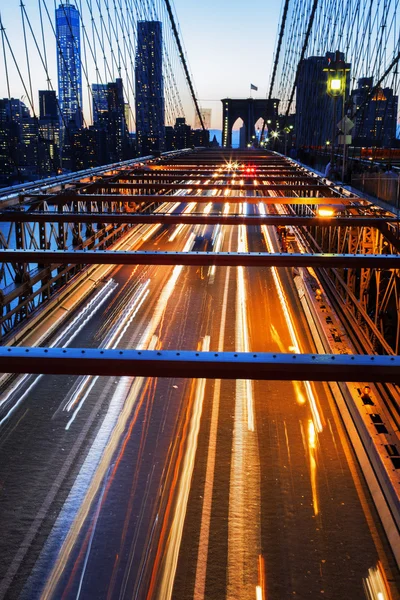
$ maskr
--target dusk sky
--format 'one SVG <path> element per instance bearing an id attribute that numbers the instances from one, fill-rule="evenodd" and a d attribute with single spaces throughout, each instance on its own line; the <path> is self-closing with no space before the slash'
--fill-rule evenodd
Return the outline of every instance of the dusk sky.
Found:
<path id="1" fill-rule="evenodd" d="M 248 97 L 250 92 L 249 87 L 251 82 L 258 87 L 258 92 L 253 92 L 254 97 L 264 98 L 267 92 L 272 66 L 274 49 L 281 7 L 280 0 L 250 0 L 246 2 L 239 0 L 174 0 L 192 72 L 201 106 L 213 110 L 213 127 L 221 129 L 221 113 L 220 102 L 207 102 L 203 100 L 214 99 L 219 100 L 224 97 Z"/>
<path id="2" fill-rule="evenodd" d="M 281 0 L 250 0 L 246 2 L 239 0 L 174 0 L 175 7 L 201 107 L 212 109 L 212 128 L 221 129 L 221 97 L 249 97 L 251 82 L 258 87 L 258 92 L 253 92 L 253 97 L 264 98 L 267 94 L 281 7 Z M 1 6 L 1 16 L 6 33 L 9 37 L 18 67 L 27 87 L 24 89 L 10 53 L 8 57 L 8 66 L 11 96 L 23 98 L 28 107 L 29 81 L 23 39 L 21 13 L 14 1 Z M 52 28 L 54 24 L 54 4 L 46 1 L 49 13 L 44 15 L 45 35 L 49 73 L 53 89 L 57 89 L 56 51 Z M 30 59 L 34 105 L 37 112 L 37 89 L 47 89 L 45 73 L 32 38 L 26 25 L 28 33 L 28 52 Z M 40 45 L 41 35 L 37 0 L 25 0 L 26 10 Z M 185 89 L 182 97 L 187 119 L 193 126 L 194 108 Z M 91 96 L 83 74 L 84 95 L 83 99 L 86 122 L 90 124 L 89 107 Z M 1 57 L 0 78 L 0 97 L 8 96 L 4 65 Z M 90 65 L 90 55 L 88 51 L 89 71 L 89 82 L 95 81 L 94 67 Z M 75 0 L 75 4 L 87 12 L 86 2 Z M 90 19 L 86 14 L 85 18 L 86 26 Z M 134 102 L 132 97 L 128 99 L 132 107 Z"/>

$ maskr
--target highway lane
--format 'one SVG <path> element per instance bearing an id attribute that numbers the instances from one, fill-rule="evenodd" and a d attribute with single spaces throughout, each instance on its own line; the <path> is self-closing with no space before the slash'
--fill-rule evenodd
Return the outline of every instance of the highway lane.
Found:
<path id="1" fill-rule="evenodd" d="M 236 431 L 244 417 L 235 407 L 235 391 L 222 381 L 217 417 L 214 412 L 212 387 L 208 390 L 202 433 L 173 597 L 182 598 L 212 598 L 219 597 L 236 598 L 270 598 L 278 600 L 289 597 L 366 598 L 363 581 L 379 562 L 383 565 L 388 580 L 396 580 L 391 589 L 393 599 L 398 597 L 398 573 L 377 516 L 328 388 L 322 384 L 306 386 L 298 383 L 255 382 L 253 387 L 255 432 L 257 439 L 257 465 L 254 460 L 254 443 L 249 432 L 240 448 L 246 462 L 244 469 L 245 500 L 239 513 L 232 512 L 232 506 L 237 508 L 239 488 L 232 487 L 237 439 Z M 275 279 L 270 269 L 246 269 L 248 325 L 250 349 L 256 351 L 292 351 L 294 343 L 291 328 L 302 351 L 312 351 L 312 344 L 302 311 L 287 272 L 277 273 Z M 249 565 L 247 551 L 244 555 L 239 534 L 231 551 L 229 537 L 234 519 L 248 523 L 244 532 L 245 538 L 254 537 L 253 559 L 260 542 L 260 556 Z M 249 231 L 249 250 L 266 251 L 260 231 Z M 288 324 L 277 289 L 277 281 L 282 283 L 287 303 Z M 259 482 L 261 528 L 254 516 L 257 511 L 258 494 L 253 492 Z M 210 475 L 207 470 L 210 454 L 213 465 L 213 490 L 209 490 Z M 217 343 L 218 327 L 211 333 L 211 347 L 222 349 Z M 226 324 L 225 339 L 233 338 L 232 320 Z M 230 567 L 230 553 L 235 555 L 238 578 Z M 218 434 L 213 437 L 213 417 L 218 419 Z M 203 500 L 211 495 L 211 507 L 205 511 Z M 209 537 L 206 544 L 201 536 L 206 528 Z"/>

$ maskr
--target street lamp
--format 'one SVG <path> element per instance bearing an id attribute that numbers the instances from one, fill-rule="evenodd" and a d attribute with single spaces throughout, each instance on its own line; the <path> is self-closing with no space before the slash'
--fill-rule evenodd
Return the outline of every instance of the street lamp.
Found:
<path id="1" fill-rule="evenodd" d="M 284 129 L 285 144 L 284 149 L 284 154 L 287 155 L 287 147 L 288 135 L 293 129 L 293 125 L 288 125 L 290 126 L 285 126 Z"/>
<path id="2" fill-rule="evenodd" d="M 278 131 L 271 131 L 271 137 L 272 137 L 274 141 L 273 146 L 273 150 L 275 150 L 275 147 L 276 141 L 279 137 L 279 135 Z"/>
<path id="3" fill-rule="evenodd" d="M 337 106 L 337 101 L 339 97 L 343 96 L 343 109 L 342 113 L 344 113 L 344 105 L 346 88 L 347 74 L 350 70 L 350 65 L 341 59 L 339 51 L 336 51 L 334 61 L 329 60 L 328 67 L 324 68 L 324 72 L 327 72 L 327 92 L 329 96 L 333 98 L 332 142 L 331 147 L 331 166 L 333 165 L 334 157 L 334 145 L 336 130 Z"/>

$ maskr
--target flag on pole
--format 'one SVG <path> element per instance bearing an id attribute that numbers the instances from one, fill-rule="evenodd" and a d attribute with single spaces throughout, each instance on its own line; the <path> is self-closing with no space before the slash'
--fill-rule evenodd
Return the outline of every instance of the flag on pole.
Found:
<path id="1" fill-rule="evenodd" d="M 258 91 L 258 87 L 253 84 L 251 84 L 250 87 L 251 90 Z"/>

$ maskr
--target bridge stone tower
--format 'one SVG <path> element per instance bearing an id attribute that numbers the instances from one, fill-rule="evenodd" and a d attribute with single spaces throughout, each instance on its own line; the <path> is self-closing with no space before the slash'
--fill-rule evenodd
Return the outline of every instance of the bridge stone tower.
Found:
<path id="1" fill-rule="evenodd" d="M 222 126 L 222 147 L 229 148 L 232 144 L 232 128 L 237 119 L 241 118 L 244 122 L 246 133 L 246 144 L 251 143 L 255 130 L 255 125 L 259 118 L 264 118 L 271 121 L 271 127 L 275 129 L 278 121 L 278 110 L 279 100 L 275 99 L 255 99 L 251 98 L 239 99 L 234 99 L 226 98 L 221 100 L 223 105 Z"/>

